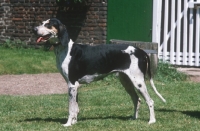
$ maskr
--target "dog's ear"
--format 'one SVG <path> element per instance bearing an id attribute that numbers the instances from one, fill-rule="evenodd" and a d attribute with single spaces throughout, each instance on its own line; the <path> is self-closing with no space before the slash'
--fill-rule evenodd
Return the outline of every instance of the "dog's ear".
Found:
<path id="1" fill-rule="evenodd" d="M 58 38 L 59 38 L 62 45 L 64 46 L 68 45 L 68 43 L 70 40 L 67 30 L 65 26 L 66 25 L 64 25 L 60 22 L 61 21 L 55 18 L 51 18 L 50 20 L 50 24 L 51 22 L 54 27 L 55 25 L 55 27 L 58 31 Z"/>
<path id="2" fill-rule="evenodd" d="M 61 23 L 60 22 L 59 29 L 59 34 L 58 35 L 60 39 L 62 45 L 64 46 L 68 45 L 68 44 L 70 40 L 68 33 L 65 27 L 65 25 L 64 25 Z"/>

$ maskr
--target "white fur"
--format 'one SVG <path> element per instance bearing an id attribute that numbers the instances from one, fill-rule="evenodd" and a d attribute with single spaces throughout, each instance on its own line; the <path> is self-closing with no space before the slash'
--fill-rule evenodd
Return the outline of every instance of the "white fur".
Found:
<path id="1" fill-rule="evenodd" d="M 86 75 L 79 79 L 78 82 L 82 84 L 86 83 L 90 83 L 94 81 L 102 78 L 105 77 L 104 75 L 96 74 L 92 75 Z"/>

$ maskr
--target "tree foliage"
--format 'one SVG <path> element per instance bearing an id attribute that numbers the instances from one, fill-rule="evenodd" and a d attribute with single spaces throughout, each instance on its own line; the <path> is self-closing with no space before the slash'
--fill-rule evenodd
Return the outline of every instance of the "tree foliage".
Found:
<path id="1" fill-rule="evenodd" d="M 65 2 L 68 3 L 73 3 L 71 2 L 76 3 L 81 3 L 85 1 L 86 0 L 55 0 L 59 3 Z"/>

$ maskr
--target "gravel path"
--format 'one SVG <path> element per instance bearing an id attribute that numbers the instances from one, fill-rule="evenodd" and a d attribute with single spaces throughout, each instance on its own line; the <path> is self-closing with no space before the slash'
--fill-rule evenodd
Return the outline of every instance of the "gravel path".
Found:
<path id="1" fill-rule="evenodd" d="M 177 70 L 184 73 L 188 75 L 191 81 L 195 82 L 200 83 L 200 68 L 177 68 Z"/>
<path id="2" fill-rule="evenodd" d="M 67 85 L 63 77 L 58 73 L 52 73 L 48 74 L 33 74 L 13 75 L 0 75 L 0 95 L 32 95 L 51 94 L 60 94 L 67 93 Z M 200 68 L 179 68 L 178 70 L 185 73 L 190 76 L 190 80 L 196 82 L 200 82 Z"/>
<path id="3" fill-rule="evenodd" d="M 63 77 L 58 73 L 51 73 L 49 74 L 32 74 L 14 75 L 1 75 L 0 78 L 0 95 L 32 95 L 51 94 L 58 94 L 67 93 L 67 85 Z"/>

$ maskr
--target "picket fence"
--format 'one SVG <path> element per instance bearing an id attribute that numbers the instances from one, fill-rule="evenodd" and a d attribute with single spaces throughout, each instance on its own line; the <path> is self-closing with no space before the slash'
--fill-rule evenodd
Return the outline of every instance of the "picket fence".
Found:
<path id="1" fill-rule="evenodd" d="M 199 47 L 200 41 L 200 36 L 199 38 L 200 32 L 200 0 L 153 0 L 153 25 L 152 40 L 153 42 L 157 42 L 159 44 L 158 53 L 158 57 L 164 61 L 167 61 L 174 65 L 193 66 L 199 67 L 200 65 L 200 45 Z"/>

